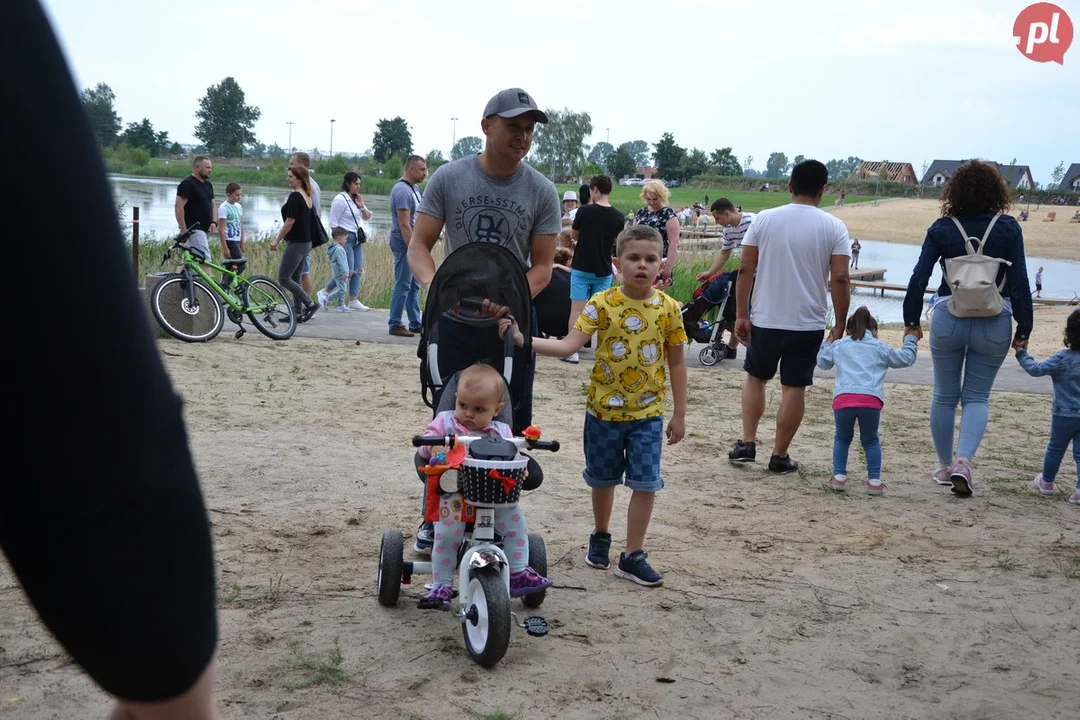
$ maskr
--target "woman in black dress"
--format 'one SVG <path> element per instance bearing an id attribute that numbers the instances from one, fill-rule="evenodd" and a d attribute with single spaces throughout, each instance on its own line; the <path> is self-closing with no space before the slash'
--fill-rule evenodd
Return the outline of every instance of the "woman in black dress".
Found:
<path id="1" fill-rule="evenodd" d="M 312 205 L 312 191 L 309 172 L 305 167 L 297 165 L 288 169 L 288 183 L 292 191 L 281 210 L 283 226 L 269 248 L 276 251 L 283 238 L 288 244 L 281 258 L 278 273 L 279 283 L 293 295 L 297 322 L 307 322 L 320 307 L 304 290 L 300 282 L 304 259 L 311 251 L 311 224 L 313 220 Z"/>

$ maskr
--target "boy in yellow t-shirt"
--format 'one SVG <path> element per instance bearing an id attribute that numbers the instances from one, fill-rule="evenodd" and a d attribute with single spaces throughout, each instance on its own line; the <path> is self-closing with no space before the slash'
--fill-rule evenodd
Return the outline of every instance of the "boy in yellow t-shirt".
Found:
<path id="1" fill-rule="evenodd" d="M 533 351 L 544 356 L 565 357 L 580 350 L 595 332 L 598 336 L 596 359 L 590 378 L 584 431 L 585 483 L 591 488 L 594 523 L 586 563 L 595 568 L 608 569 L 611 536 L 608 530 L 616 486 L 624 483 L 633 491 L 627 515 L 627 543 L 614 572 L 616 576 L 650 587 L 662 585 L 664 578 L 649 565 L 643 546 L 656 492 L 664 486 L 659 471 L 664 432 L 663 415 L 668 367 L 674 399 L 674 412 L 667 429 L 668 444 L 678 443 L 684 436 L 687 379 L 684 347 L 687 340 L 676 301 L 652 287 L 662 268 L 663 243 L 658 231 L 648 226 L 636 225 L 626 228 L 616 239 L 616 265 L 623 278 L 624 285 L 596 293 L 587 303 L 573 330 L 561 340 L 533 338 Z M 515 327 L 515 341 L 522 346 L 524 339 Z M 512 324 L 509 319 L 500 324 L 503 331 Z"/>

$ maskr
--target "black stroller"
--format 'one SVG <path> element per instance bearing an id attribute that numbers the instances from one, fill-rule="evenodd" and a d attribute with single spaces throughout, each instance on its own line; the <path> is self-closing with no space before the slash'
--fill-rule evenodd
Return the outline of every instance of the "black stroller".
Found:
<path id="1" fill-rule="evenodd" d="M 526 382 L 532 362 L 531 336 L 533 316 L 532 302 L 528 280 L 518 258 L 501 246 L 488 243 L 469 243 L 448 255 L 439 267 L 430 286 L 424 312 L 418 352 L 423 401 L 437 413 L 449 380 L 462 370 L 477 362 L 486 362 L 502 372 L 509 388 L 515 422 L 509 424 L 519 436 L 531 420 L 531 404 L 528 400 Z M 505 340 L 499 338 L 496 318 L 484 315 L 481 308 L 484 300 L 508 307 L 525 339 L 524 348 L 515 348 L 510 332 Z"/>
<path id="2" fill-rule="evenodd" d="M 728 347 L 728 343 L 723 340 L 723 332 L 733 333 L 735 320 L 735 304 L 732 298 L 734 291 L 737 272 L 719 274 L 704 283 L 694 292 L 692 301 L 682 308 L 682 318 L 685 331 L 691 342 L 697 342 L 706 345 L 699 353 L 699 360 L 703 365 L 711 366 L 723 359 L 731 359 L 735 357 L 735 350 Z M 718 310 L 715 321 L 711 322 L 702 319 L 714 307 Z"/>

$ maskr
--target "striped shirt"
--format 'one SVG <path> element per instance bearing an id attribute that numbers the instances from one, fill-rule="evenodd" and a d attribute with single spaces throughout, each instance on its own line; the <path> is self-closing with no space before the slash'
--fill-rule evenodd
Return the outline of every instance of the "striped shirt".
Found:
<path id="1" fill-rule="evenodd" d="M 721 250 L 732 250 L 741 245 L 744 237 L 754 218 L 757 213 L 746 212 L 742 212 L 740 221 L 738 225 L 733 227 L 724 227 Z"/>

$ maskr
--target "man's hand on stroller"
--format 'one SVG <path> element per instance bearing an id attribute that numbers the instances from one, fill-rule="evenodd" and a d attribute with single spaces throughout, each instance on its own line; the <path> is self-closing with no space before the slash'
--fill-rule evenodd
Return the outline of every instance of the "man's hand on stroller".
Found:
<path id="1" fill-rule="evenodd" d="M 513 317 L 509 315 L 500 319 L 498 324 L 499 336 L 503 340 L 508 329 L 512 329 L 515 345 L 518 347 L 524 347 L 524 337 L 518 328 L 516 321 Z"/>
<path id="2" fill-rule="evenodd" d="M 454 306 L 454 312 L 460 315 L 464 315 L 468 312 L 478 318 L 483 317 L 502 318 L 510 315 L 510 307 L 498 304 L 486 298 L 471 298 L 464 298 Z"/>

